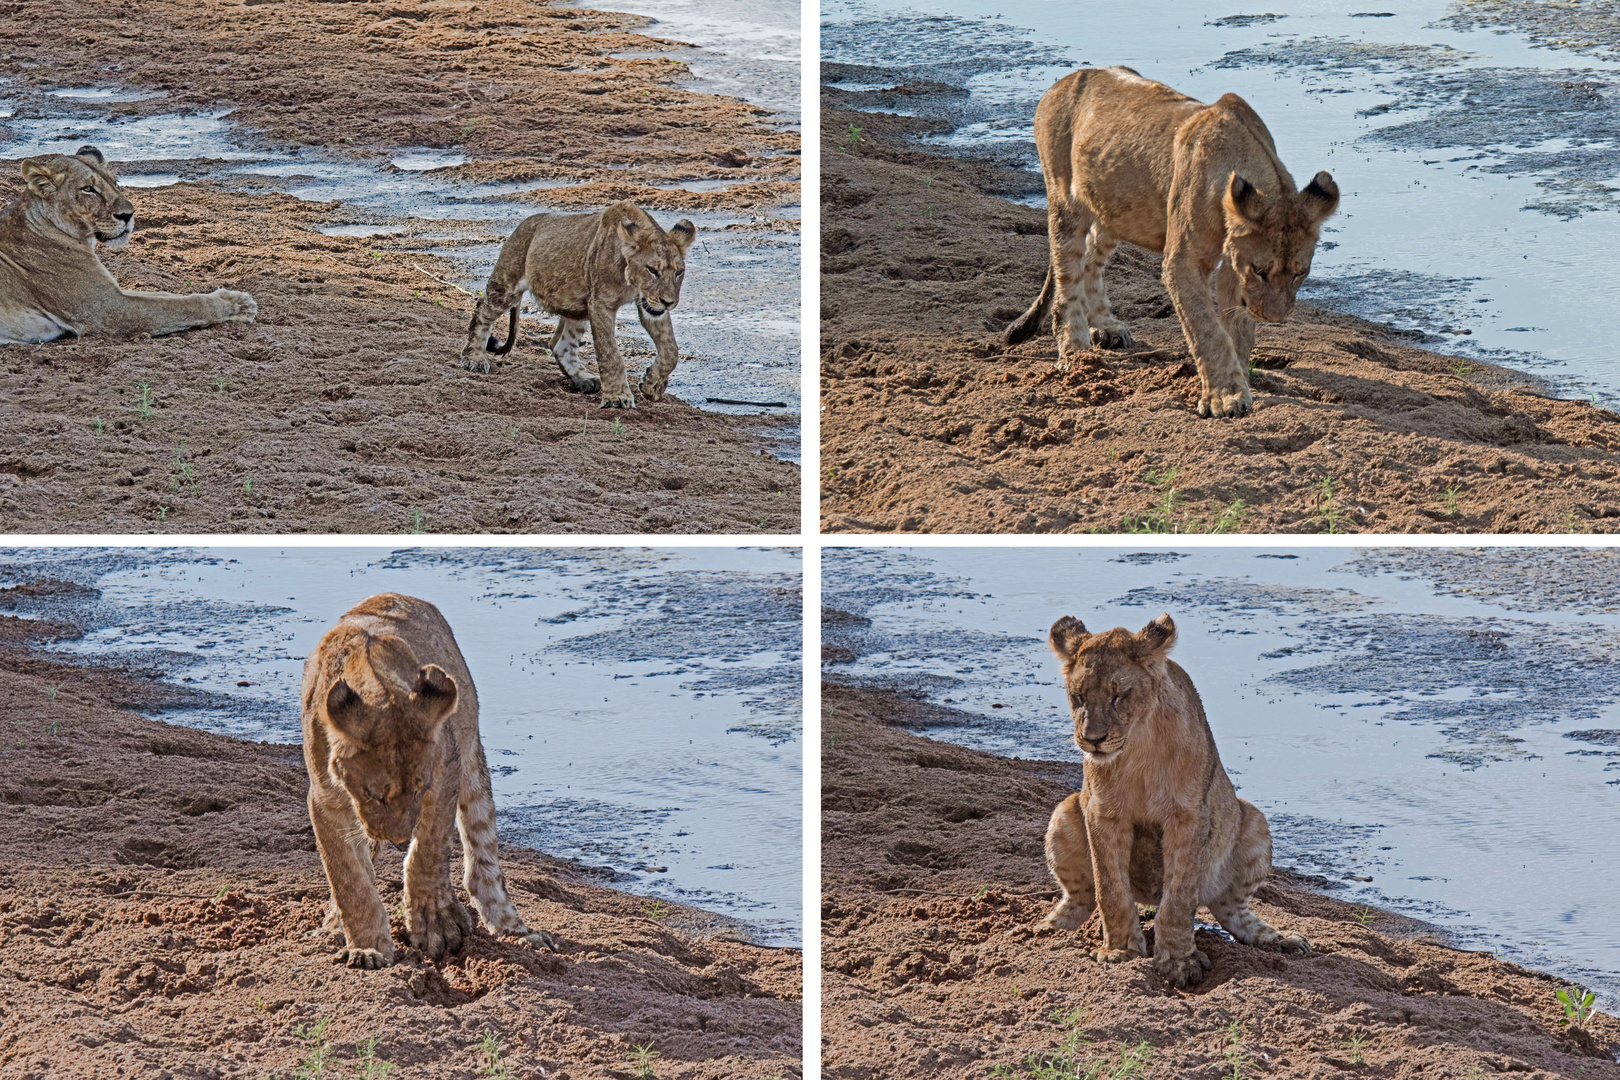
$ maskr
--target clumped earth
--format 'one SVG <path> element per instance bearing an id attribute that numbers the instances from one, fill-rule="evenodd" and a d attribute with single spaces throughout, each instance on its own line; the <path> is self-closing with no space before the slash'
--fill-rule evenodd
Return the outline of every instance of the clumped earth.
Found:
<path id="1" fill-rule="evenodd" d="M 604 414 L 593 396 L 572 394 L 534 331 L 488 375 L 463 371 L 458 360 L 474 298 L 454 286 L 454 264 L 405 234 L 362 239 L 322 236 L 314 227 L 345 215 L 338 203 L 304 203 L 273 190 L 230 191 L 204 178 L 214 162 L 191 160 L 141 163 L 188 179 L 166 187 L 133 190 L 138 230 L 129 247 L 105 260 L 124 287 L 188 291 L 242 288 L 259 300 L 258 321 L 130 342 L 88 341 L 0 349 L 0 419 L 9 434 L 0 454 L 0 519 L 11 532 L 797 532 L 799 469 L 771 454 L 796 421 L 704 413 L 676 399 Z M 547 204 L 587 210 L 630 196 L 664 211 L 750 209 L 754 228 L 791 229 L 772 209 L 797 202 L 798 135 L 764 122 L 764 112 L 741 101 L 688 92 L 679 47 L 637 33 L 642 17 L 501 0 L 478 3 L 329 4 L 310 0 L 195 4 L 173 0 L 109 5 L 72 0 L 48 7 L 0 2 L 0 77 L 22 102 L 13 121 L 73 110 L 99 120 L 226 109 L 242 144 L 274 150 L 311 149 L 381 167 L 398 148 L 446 147 L 475 159 L 438 174 L 467 182 L 545 180 L 585 185 Z M 162 91 L 163 97 L 94 106 L 41 97 L 43 89 L 87 85 Z M 435 249 L 499 243 L 489 224 L 434 220 Z M 620 337 L 635 374 L 652 356 L 638 329 Z M 0 202 L 20 191 L 17 161 L 0 162 Z M 718 193 L 663 190 L 692 179 L 735 182 Z"/>
<path id="2" fill-rule="evenodd" d="M 1498 367 L 1427 352 L 1388 327 L 1302 303 L 1285 324 L 1260 326 L 1251 377 L 1257 410 L 1233 421 L 1198 419 L 1196 371 L 1151 253 L 1124 245 L 1108 267 L 1109 295 L 1139 343 L 1127 352 L 1087 351 L 1065 369 L 1050 333 L 1008 350 L 998 333 L 1038 295 L 1048 262 L 1045 213 L 996 196 L 1027 189 L 1027 176 L 993 164 L 955 159 L 920 151 L 914 137 L 938 130 L 943 122 L 828 107 L 823 110 L 821 394 L 822 410 L 822 527 L 829 532 L 1243 532 L 1247 533 L 1610 532 L 1620 528 L 1620 416 L 1586 402 L 1554 399 L 1525 376 Z"/>
<path id="3" fill-rule="evenodd" d="M 1305 935 L 1313 955 L 1292 958 L 1232 943 L 1214 931 L 1206 911 L 1196 937 L 1214 964 L 1201 986 L 1177 991 L 1156 976 L 1148 959 L 1104 966 L 1086 955 L 1102 943 L 1097 919 L 1073 933 L 1035 929 L 1057 896 L 1044 867 L 1042 844 L 1050 809 L 1080 783 L 1078 764 L 1011 759 L 937 742 L 907 731 L 941 719 L 928 702 L 887 692 L 823 683 L 823 1075 L 843 1080 L 948 1076 L 1214 1077 L 1219 1076 L 1432 1078 L 1494 1076 L 1619 1078 L 1620 1020 L 1598 1013 L 1581 1032 L 1568 1028 L 1555 993 L 1569 984 L 1486 954 L 1450 949 L 1436 928 L 1400 916 L 1342 903 L 1307 887 L 1327 883 L 1281 870 L 1256 895 L 1255 909 L 1272 925 Z"/>
<path id="4" fill-rule="evenodd" d="M 403 944 L 394 966 L 368 973 L 332 964 L 337 938 L 318 933 L 328 895 L 305 809 L 306 775 L 297 746 L 249 743 L 147 719 L 124 708 L 161 708 L 171 691 L 145 673 L 64 664 L 38 646 L 79 632 L 0 615 L 0 712 L 8 718 L 0 758 L 0 797 L 7 827 L 0 831 L 0 1080 L 121 1076 L 165 1078 L 282 1077 L 592 1077 L 769 1078 L 801 1075 L 802 954 L 748 945 L 737 924 L 711 913 L 648 901 L 601 886 L 588 869 L 507 845 L 501 852 L 508 885 L 525 920 L 560 939 L 556 952 L 536 952 L 477 931 L 458 954 L 433 963 Z M 383 863 L 385 901 L 395 909 L 401 896 L 399 855 Z"/>

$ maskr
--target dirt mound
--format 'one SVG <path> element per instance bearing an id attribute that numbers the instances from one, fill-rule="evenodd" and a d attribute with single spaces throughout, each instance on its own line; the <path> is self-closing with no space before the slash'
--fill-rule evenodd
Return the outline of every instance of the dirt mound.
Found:
<path id="1" fill-rule="evenodd" d="M 923 153 L 906 141 L 906 120 L 825 109 L 822 118 L 822 520 L 827 531 L 982 532 L 1606 532 L 1620 528 L 1620 418 L 1586 402 L 1550 399 L 1515 372 L 1419 350 L 1385 327 L 1303 304 L 1286 324 L 1260 326 L 1251 377 L 1257 406 L 1252 416 L 1229 421 L 1196 418 L 1197 373 L 1151 253 L 1122 246 L 1108 268 L 1109 295 L 1139 343 L 1126 353 L 1090 350 L 1065 370 L 1050 333 L 1008 350 L 998 333 L 1039 294 L 1048 261 L 1045 213 L 992 196 L 1022 184 L 1006 170 Z M 849 126 L 863 126 L 859 143 L 849 146 Z"/>
<path id="2" fill-rule="evenodd" d="M 1078 764 L 1014 760 L 935 742 L 889 725 L 916 712 L 914 704 L 885 693 L 823 683 L 823 1075 L 846 1080 L 952 1075 L 1208 1077 L 1237 1075 L 1298 1078 L 1353 1076 L 1424 1078 L 1514 1074 L 1619 1078 L 1620 1020 L 1599 1015 L 1586 1033 L 1564 1030 L 1554 992 L 1568 984 L 1484 954 L 1448 949 L 1434 929 L 1395 915 L 1359 909 L 1305 889 L 1284 871 L 1259 891 L 1254 907 L 1271 924 L 1306 935 L 1315 954 L 1296 959 L 1231 943 L 1205 926 L 1196 939 L 1215 964 L 1202 986 L 1178 992 L 1156 976 L 1148 959 L 1103 966 L 1086 955 L 1102 942 L 1096 919 L 1075 933 L 1033 930 L 1057 896 L 1045 872 L 1041 845 L 1051 808 L 1080 782 Z"/>
<path id="3" fill-rule="evenodd" d="M 557 953 L 533 952 L 477 932 L 459 954 L 432 964 L 407 947 L 394 966 L 370 973 L 332 965 L 335 937 L 317 934 L 328 894 L 304 806 L 305 776 L 299 747 L 247 743 L 119 712 L 110 702 L 128 694 L 120 679 L 0 650 L 0 709 L 8 718 L 0 775 L 0 1069 L 3 1080 L 92 1077 L 252 1077 L 300 1075 L 361 1076 L 368 1058 L 397 1065 L 396 1077 L 632 1077 L 637 1046 L 655 1054 L 656 1076 L 700 1078 L 797 1076 L 801 1054 L 801 954 L 742 944 L 729 921 L 696 909 L 662 906 L 594 884 L 583 869 L 512 846 L 501 851 L 509 887 L 524 919 L 561 939 Z M 385 901 L 397 909 L 400 867 L 395 854 L 383 869 Z M 492 1049 L 510 1073 L 492 1072 Z"/>

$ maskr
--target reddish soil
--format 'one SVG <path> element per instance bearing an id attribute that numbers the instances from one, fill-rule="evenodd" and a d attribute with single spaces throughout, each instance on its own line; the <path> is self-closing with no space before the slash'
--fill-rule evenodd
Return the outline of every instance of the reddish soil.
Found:
<path id="1" fill-rule="evenodd" d="M 319 235 L 339 205 L 301 202 L 273 191 L 227 192 L 206 180 L 132 191 L 139 226 L 131 246 L 105 261 L 124 287 L 180 291 L 243 288 L 259 301 L 259 320 L 150 340 L 94 340 L 0 349 L 0 528 L 14 532 L 359 532 L 790 533 L 798 531 L 799 468 L 771 455 L 774 431 L 790 437 L 794 419 L 705 413 L 682 402 L 679 368 L 668 400 L 608 415 L 594 396 L 572 394 L 534 331 L 488 375 L 465 372 L 457 362 L 474 298 L 446 283 L 452 263 L 423 253 L 410 233 L 361 239 Z M 317 0 L 71 2 L 44 6 L 0 2 L 0 76 L 23 88 L 110 84 L 165 90 L 167 97 L 107 106 L 113 116 L 226 108 L 249 142 L 308 146 L 373 161 L 402 146 L 452 147 L 480 159 L 446 172 L 469 179 L 569 178 L 589 185 L 551 204 L 583 209 L 643 194 L 658 211 L 751 208 L 761 228 L 796 229 L 771 209 L 797 200 L 797 136 L 761 122 L 761 111 L 742 102 L 681 90 L 685 67 L 669 58 L 614 60 L 609 53 L 660 49 L 635 16 L 511 2 L 324 3 Z M 434 248 L 499 242 L 481 222 L 434 222 Z M 700 178 L 746 181 L 726 192 L 656 192 L 657 185 Z M 653 354 L 640 330 L 620 336 L 635 379 Z M 21 189 L 16 162 L 0 163 L 0 203 Z M 191 160 L 142 164 L 196 178 L 208 163 Z"/>
<path id="2" fill-rule="evenodd" d="M 828 532 L 1608 532 L 1620 528 L 1620 416 L 1585 402 L 1550 399 L 1514 372 L 1416 349 L 1388 328 L 1302 303 L 1287 323 L 1259 327 L 1250 417 L 1200 421 L 1195 412 L 1198 382 L 1185 340 L 1159 279 L 1159 256 L 1126 245 L 1107 271 L 1110 296 L 1139 343 L 1126 353 L 1089 350 L 1064 369 L 1051 332 L 1008 350 L 998 333 L 1038 295 L 1047 265 L 1046 214 L 993 196 L 1016 182 L 998 167 L 927 154 L 910 141 L 916 122 L 895 116 L 823 109 L 822 176 L 822 527 Z M 864 130 L 853 151 L 846 133 L 852 124 Z"/>
<path id="3" fill-rule="evenodd" d="M 7 719 L 0 757 L 0 992 L 0 1079 L 9 1080 L 106 1077 L 197 1078 L 292 1076 L 383 1076 L 362 1071 L 363 1045 L 374 1038 L 373 1057 L 396 1065 L 392 1077 L 634 1077 L 634 1048 L 651 1046 L 656 1077 L 710 1078 L 799 1076 L 802 1047 L 801 953 L 743 944 L 733 923 L 702 911 L 674 907 L 652 919 L 646 900 L 593 884 L 586 869 L 509 846 L 501 852 L 508 883 L 524 919 L 561 939 L 557 952 L 534 952 L 478 931 L 458 954 L 434 964 L 403 945 L 395 965 L 369 973 L 331 964 L 336 938 L 318 934 L 327 893 L 305 810 L 305 774 L 298 746 L 251 744 L 122 712 L 173 703 L 173 689 L 135 673 L 67 665 L 22 647 L 26 630 L 8 618 L 0 628 L 0 711 Z M 397 906 L 400 868 L 396 854 L 384 869 L 386 900 Z M 491 1034 L 508 1073 L 497 1072 L 483 1047 Z M 312 1071 L 324 1044 L 325 1072 Z"/>
<path id="4" fill-rule="evenodd" d="M 1080 782 L 1076 763 L 1012 760 L 936 742 L 904 730 L 942 718 L 925 703 L 885 693 L 823 683 L 823 1075 L 841 1080 L 951 1076 L 1217 1077 L 1234 1075 L 1288 1078 L 1466 1078 L 1510 1073 L 1529 1077 L 1620 1078 L 1620 1020 L 1599 1013 L 1584 1033 L 1563 1028 L 1555 991 L 1569 984 L 1486 954 L 1449 949 L 1434 928 L 1381 911 L 1364 924 L 1354 907 L 1308 889 L 1284 870 L 1257 893 L 1255 909 L 1273 925 L 1306 935 L 1315 950 L 1308 957 L 1288 957 L 1232 943 L 1204 930 L 1196 938 L 1214 963 L 1202 986 L 1179 992 L 1160 980 L 1146 958 L 1119 965 L 1096 964 L 1086 953 L 1101 943 L 1096 918 L 1074 933 L 1034 930 L 1057 896 L 1045 872 L 1041 845 L 1051 808 Z"/>

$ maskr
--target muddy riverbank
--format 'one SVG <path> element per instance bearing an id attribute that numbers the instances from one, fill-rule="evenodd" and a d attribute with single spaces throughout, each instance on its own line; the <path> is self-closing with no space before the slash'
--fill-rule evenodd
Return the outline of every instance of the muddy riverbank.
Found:
<path id="1" fill-rule="evenodd" d="M 1248 1074 L 1304 1078 L 1363 1073 L 1388 1077 L 1466 1077 L 1511 1071 L 1536 1076 L 1619 1077 L 1620 1022 L 1600 1014 L 1583 1034 L 1559 1027 L 1558 980 L 1482 953 L 1458 951 L 1427 924 L 1341 902 L 1314 890 L 1325 882 L 1279 872 L 1257 895 L 1256 909 L 1268 920 L 1306 935 L 1314 955 L 1292 959 L 1249 949 L 1204 928 L 1196 936 L 1215 964 L 1202 986 L 1185 992 L 1168 989 L 1145 960 L 1105 967 L 1083 957 L 1099 938 L 1095 921 L 1073 935 L 1033 931 L 1054 897 L 1042 861 L 1042 838 L 1051 807 L 1079 782 L 1075 763 L 1015 760 L 929 740 L 904 729 L 950 721 L 948 713 L 915 698 L 833 684 L 823 683 L 823 1045 L 825 1074 L 839 1079 L 968 1075 L 1037 1076 L 1048 1066 L 1068 1072 L 1142 1065 L 1133 1075 L 1172 1077 Z"/>
<path id="2" fill-rule="evenodd" d="M 1056 343 L 1050 334 L 1007 350 L 997 334 L 1039 291 L 1047 262 L 1044 212 L 1000 197 L 1028 186 L 1022 170 L 928 153 L 915 137 L 949 128 L 945 123 L 829 106 L 823 110 L 822 352 L 822 527 L 837 532 L 1608 532 L 1620 524 L 1620 416 L 1586 402 L 1552 399 L 1527 377 L 1497 366 L 1427 352 L 1385 326 L 1303 303 L 1286 324 L 1260 326 L 1252 376 L 1257 410 L 1236 421 L 1199 421 L 1194 412 L 1198 381 L 1179 325 L 1160 282 L 1158 256 L 1122 247 L 1109 267 L 1109 294 L 1140 343 L 1128 353 L 1090 352 L 1068 370 L 1058 369 Z"/>
<path id="3" fill-rule="evenodd" d="M 280 4 L 129 5 L 111 22 L 97 5 L 0 9 L 1 138 L 18 156 L 98 141 L 132 183 L 138 230 L 129 248 L 106 261 L 124 287 L 190 291 L 228 285 L 255 294 L 259 321 L 142 342 L 87 341 L 3 350 L 7 438 L 0 462 L 0 521 L 20 532 L 795 532 L 798 523 L 797 418 L 757 408 L 706 413 L 706 396 L 787 401 L 778 384 L 796 382 L 777 327 L 755 333 L 745 304 L 773 305 L 774 294 L 756 288 L 736 313 L 704 297 L 702 262 L 723 292 L 750 267 L 768 266 L 796 296 L 798 135 L 755 105 L 688 91 L 681 46 L 645 36 L 640 16 L 521 4 L 341 6 L 294 0 Z M 681 212 L 701 217 L 682 361 L 665 402 L 606 417 L 592 396 L 574 395 L 541 349 L 545 324 L 526 319 L 523 342 L 488 375 L 465 372 L 457 361 L 477 288 L 507 228 L 537 206 L 590 210 L 625 196 L 646 201 L 662 219 Z M 651 359 L 651 346 L 633 320 L 618 335 L 634 372 Z M 454 207 L 416 191 L 412 176 L 455 191 Z M 15 161 L 0 162 L 0 200 L 19 191 Z"/>
<path id="4" fill-rule="evenodd" d="M 433 964 L 406 947 L 394 966 L 371 973 L 331 965 L 334 942 L 317 934 L 327 893 L 304 806 L 305 772 L 297 746 L 242 741 L 151 720 L 131 712 L 196 703 L 144 671 L 66 663 L 37 649 L 80 632 L 69 623 L 44 624 L 3 616 L 0 625 L 0 701 L 8 721 L 0 758 L 0 795 L 9 824 L 0 846 L 0 1078 L 290 1075 L 324 1056 L 327 1074 L 357 1072 L 367 1060 L 393 1063 L 398 1077 L 463 1077 L 504 1064 L 512 1077 L 633 1077 L 638 1046 L 654 1053 L 655 1075 L 700 1078 L 797 1076 L 801 1053 L 801 960 L 798 951 L 742 944 L 734 921 L 680 905 L 658 904 L 604 887 L 587 869 L 511 845 L 501 848 L 507 881 L 524 919 L 561 939 L 556 953 L 531 952 L 478 932 L 458 955 Z M 398 900 L 398 856 L 382 864 L 385 899 Z"/>

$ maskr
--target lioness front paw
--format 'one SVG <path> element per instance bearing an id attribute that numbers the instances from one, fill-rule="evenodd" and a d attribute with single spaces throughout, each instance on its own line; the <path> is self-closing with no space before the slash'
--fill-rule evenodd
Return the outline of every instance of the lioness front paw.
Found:
<path id="1" fill-rule="evenodd" d="M 1076 930 L 1086 922 L 1095 907 L 1090 905 L 1084 905 L 1070 897 L 1064 897 L 1042 921 L 1042 926 L 1064 930 Z"/>
<path id="2" fill-rule="evenodd" d="M 644 379 L 639 386 L 639 393 L 644 400 L 651 402 L 661 401 L 664 395 L 666 384 L 662 382 L 654 382 Z"/>
<path id="3" fill-rule="evenodd" d="M 462 351 L 461 362 L 464 369 L 475 372 L 490 373 L 493 368 L 493 363 L 488 353 L 476 351 L 469 345 Z"/>
<path id="4" fill-rule="evenodd" d="M 1215 388 L 1201 396 L 1197 411 L 1201 417 L 1232 417 L 1246 415 L 1252 409 L 1253 399 L 1250 390 L 1246 386 L 1230 388 Z"/>
<path id="5" fill-rule="evenodd" d="M 1292 954 L 1307 954 L 1311 953 L 1311 947 L 1307 939 L 1300 935 L 1295 934 L 1281 935 L 1276 941 L 1269 943 L 1266 947 L 1282 952 Z"/>
<path id="6" fill-rule="evenodd" d="M 360 969 L 379 969 L 390 965 L 393 961 L 393 951 L 391 946 L 387 951 L 346 946 L 337 951 L 333 957 L 333 962 Z"/>
<path id="7" fill-rule="evenodd" d="M 222 303 L 225 312 L 221 321 L 232 321 L 253 322 L 258 310 L 256 300 L 248 293 L 217 288 L 212 295 Z"/>
<path id="8" fill-rule="evenodd" d="M 1092 327 L 1089 334 L 1090 342 L 1094 347 L 1106 350 L 1116 350 L 1123 349 L 1135 344 L 1134 336 L 1122 325 L 1110 327 Z"/>
<path id="9" fill-rule="evenodd" d="M 1177 987 L 1200 984 L 1203 980 L 1205 972 L 1211 968 L 1212 964 L 1208 956 L 1200 950 L 1194 950 L 1191 954 L 1177 955 L 1165 953 L 1154 956 L 1153 967 L 1168 982 Z"/>
<path id="10" fill-rule="evenodd" d="M 634 409 L 636 406 L 634 398 L 631 394 L 627 393 L 622 395 L 604 395 L 600 404 L 601 409 L 614 408 Z"/>
<path id="11" fill-rule="evenodd" d="M 1123 963 L 1140 957 L 1144 954 L 1133 949 L 1114 949 L 1103 947 L 1094 951 L 1093 957 L 1096 961 L 1106 963 Z"/>
<path id="12" fill-rule="evenodd" d="M 417 903 L 413 910 L 407 910 L 407 941 L 430 959 L 436 960 L 459 951 L 465 938 L 472 931 L 472 920 L 464 906 L 452 895 L 442 895 Z"/>

